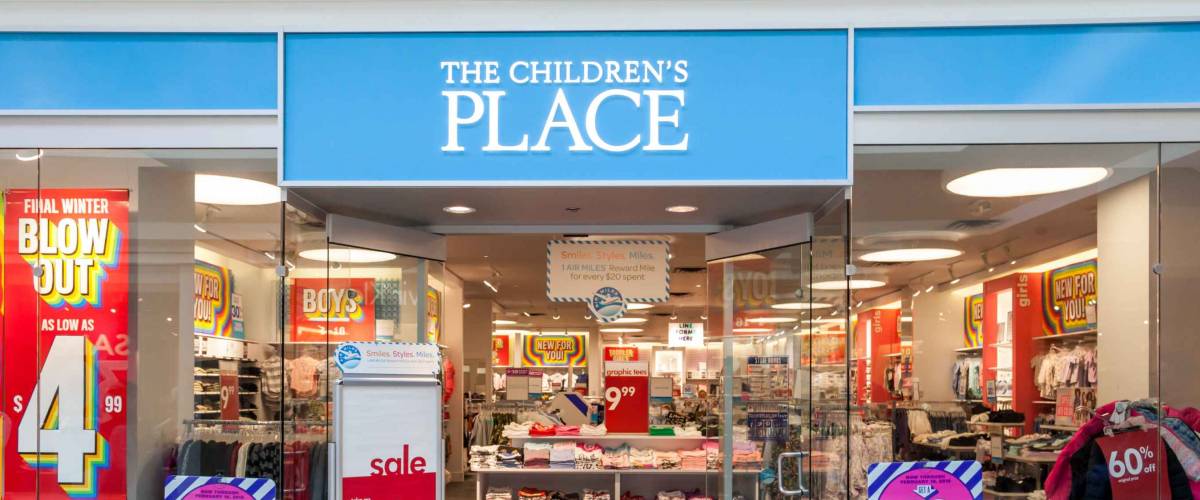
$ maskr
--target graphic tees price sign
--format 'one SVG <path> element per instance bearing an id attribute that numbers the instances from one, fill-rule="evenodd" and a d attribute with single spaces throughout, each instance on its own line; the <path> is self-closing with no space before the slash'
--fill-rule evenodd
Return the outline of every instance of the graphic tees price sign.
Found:
<path id="1" fill-rule="evenodd" d="M 585 302 L 598 321 L 606 323 L 615 321 L 625 315 L 627 303 L 660 303 L 669 300 L 669 245 L 666 241 L 650 240 L 551 240 L 547 248 L 547 298 L 553 302 Z"/>
<path id="2" fill-rule="evenodd" d="M 606 362 L 604 382 L 605 424 L 609 433 L 648 433 L 649 397 L 649 375 L 647 363 L 643 362 Z"/>
<path id="3" fill-rule="evenodd" d="M 125 498 L 126 413 L 128 349 L 128 191 L 93 189 L 42 189 L 40 199 L 36 190 L 9 190 L 5 197 L 4 298 L 5 341 L 3 346 L 4 394 L 4 494 L 11 497 L 57 499 L 74 498 Z"/>
<path id="4" fill-rule="evenodd" d="M 292 342 L 369 342 L 375 340 L 375 279 L 369 278 L 296 278 L 291 288 Z"/>
<path id="5" fill-rule="evenodd" d="M 1166 468 L 1166 461 L 1162 458 L 1165 453 L 1156 446 L 1159 440 L 1155 432 L 1150 430 L 1121 433 L 1108 437 L 1097 438 L 1096 443 L 1100 448 L 1107 465 L 1108 477 L 1112 490 L 1112 498 L 1154 498 L 1157 491 L 1170 492 Z"/>

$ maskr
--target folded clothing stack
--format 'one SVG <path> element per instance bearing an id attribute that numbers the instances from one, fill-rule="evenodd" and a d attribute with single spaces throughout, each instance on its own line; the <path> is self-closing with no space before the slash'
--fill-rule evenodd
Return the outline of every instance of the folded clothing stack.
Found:
<path id="1" fill-rule="evenodd" d="M 603 468 L 603 460 L 604 452 L 603 448 L 598 445 L 590 443 L 577 443 L 575 450 L 575 467 L 578 469 L 599 469 Z"/>
<path id="2" fill-rule="evenodd" d="M 496 464 L 501 468 L 521 468 L 523 460 L 521 449 L 509 446 L 500 446 L 496 453 Z"/>
<path id="3" fill-rule="evenodd" d="M 754 443 L 746 441 L 734 442 L 734 451 L 732 459 L 732 465 L 734 469 L 739 469 L 744 470 L 749 469 L 756 470 L 761 468 L 762 457 L 757 447 Z"/>
<path id="4" fill-rule="evenodd" d="M 549 500 L 550 497 L 549 492 L 530 487 L 524 487 L 519 490 L 517 494 L 519 500 Z"/>
<path id="5" fill-rule="evenodd" d="M 655 453 L 653 450 L 645 449 L 631 448 L 629 453 L 630 461 L 630 468 L 637 469 L 651 469 L 655 468 Z"/>
<path id="6" fill-rule="evenodd" d="M 556 435 L 555 428 L 554 426 L 545 425 L 540 423 L 534 423 L 528 430 L 528 435 L 531 436 L 547 437 Z"/>
<path id="7" fill-rule="evenodd" d="M 628 469 L 630 465 L 629 447 L 626 443 L 614 448 L 605 448 L 602 460 L 603 467 L 606 469 Z"/>
<path id="8" fill-rule="evenodd" d="M 684 470 L 705 470 L 707 467 L 707 452 L 703 449 L 697 449 L 695 450 L 687 450 L 679 452 L 681 467 Z"/>
<path id="9" fill-rule="evenodd" d="M 524 423 L 510 422 L 503 427 L 502 436 L 507 438 L 522 437 L 528 437 L 532 423 Z"/>
<path id="10" fill-rule="evenodd" d="M 489 446 L 471 446 L 469 453 L 469 463 L 470 469 L 476 471 L 494 469 L 497 464 L 497 456 L 498 446 L 493 445 Z"/>
<path id="11" fill-rule="evenodd" d="M 578 426 L 559 425 L 554 427 L 554 432 L 556 436 L 580 436 L 580 427 Z"/>
<path id="12" fill-rule="evenodd" d="M 1023 413 L 1008 409 L 989 412 L 987 421 L 994 423 L 1024 423 L 1025 417 Z"/>
<path id="13" fill-rule="evenodd" d="M 603 436 L 607 434 L 607 430 L 605 424 L 593 425 L 582 425 L 579 430 L 579 434 L 583 436 Z"/>
<path id="14" fill-rule="evenodd" d="M 539 468 L 544 469 L 549 467 L 550 458 L 552 446 L 550 444 L 530 442 L 524 445 L 524 458 L 523 462 L 524 468 Z"/>
<path id="15" fill-rule="evenodd" d="M 657 496 L 656 495 L 656 500 L 687 500 L 687 496 L 681 491 L 677 490 L 670 491 L 659 492 Z"/>
<path id="16" fill-rule="evenodd" d="M 613 500 L 609 492 L 605 490 L 600 490 L 584 489 L 583 492 L 582 500 Z"/>
<path id="17" fill-rule="evenodd" d="M 484 497 L 484 500 L 513 500 L 513 495 L 510 488 L 494 487 L 489 487 Z"/>
<path id="18" fill-rule="evenodd" d="M 681 427 L 682 426 L 677 426 L 673 428 L 674 436 L 691 437 L 702 437 L 701 431 L 697 427 L 693 426 Z"/>
<path id="19" fill-rule="evenodd" d="M 573 442 L 560 442 L 552 445 L 550 453 L 550 458 L 549 465 L 551 469 L 575 469 L 575 456 L 576 444 Z"/>
<path id="20" fill-rule="evenodd" d="M 701 490 L 697 489 L 686 493 L 687 500 L 714 500 L 713 498 L 703 493 Z"/>
<path id="21" fill-rule="evenodd" d="M 978 440 L 987 437 L 987 434 L 973 433 L 968 433 L 966 434 L 961 434 L 951 438 L 946 442 L 950 446 L 954 446 L 958 447 L 965 446 L 975 446 Z"/>
<path id="22" fill-rule="evenodd" d="M 706 469 L 711 470 L 715 470 L 721 468 L 721 463 L 720 446 L 718 442 L 714 440 L 710 440 L 705 442 L 702 448 L 705 452 Z"/>
<path id="23" fill-rule="evenodd" d="M 655 468 L 662 470 L 677 470 L 681 468 L 681 463 L 679 453 L 672 451 L 654 451 L 655 461 Z"/>
<path id="24" fill-rule="evenodd" d="M 627 491 L 621 496 L 621 500 L 645 500 L 645 498 L 639 495 L 632 494 L 631 492 Z"/>

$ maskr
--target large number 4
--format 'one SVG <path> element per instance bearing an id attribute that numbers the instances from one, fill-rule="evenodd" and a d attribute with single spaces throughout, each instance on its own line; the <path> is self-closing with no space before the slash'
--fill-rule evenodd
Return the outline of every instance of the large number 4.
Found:
<path id="1" fill-rule="evenodd" d="M 86 457 L 96 453 L 97 441 L 94 421 L 88 423 L 85 413 L 95 414 L 94 401 L 89 401 L 88 372 L 90 368 L 87 340 L 81 336 L 58 336 L 53 342 L 41 371 L 38 382 L 29 398 L 30 405 L 22 416 L 18 428 L 18 450 L 28 462 L 41 466 L 57 463 L 58 483 L 63 484 L 80 484 L 85 482 Z M 40 405 L 31 403 L 40 400 Z"/>

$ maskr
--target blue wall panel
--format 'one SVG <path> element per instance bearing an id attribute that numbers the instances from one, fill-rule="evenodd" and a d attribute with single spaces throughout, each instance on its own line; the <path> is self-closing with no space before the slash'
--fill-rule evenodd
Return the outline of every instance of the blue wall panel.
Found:
<path id="1" fill-rule="evenodd" d="M 650 183 L 655 182 L 734 183 L 757 182 L 784 183 L 847 182 L 848 43 L 846 30 L 807 31 L 693 31 L 659 32 L 306 34 L 287 34 L 285 41 L 284 180 L 293 183 L 389 182 L 394 183 Z M 599 93 L 616 90 L 638 94 L 640 105 L 627 96 L 604 100 L 595 119 L 597 131 L 609 144 L 623 144 L 640 136 L 640 145 L 626 152 L 567 150 L 574 143 L 567 129 L 559 128 L 549 133 L 549 151 L 483 151 L 494 117 L 500 144 L 518 144 L 527 134 L 529 147 L 536 144 L 559 91 L 566 97 L 586 143 L 595 145 L 584 129 L 587 109 Z M 444 151 L 450 135 L 450 99 L 458 99 L 458 116 L 470 118 L 478 108 L 467 98 L 446 96 L 444 92 L 475 92 L 481 100 L 485 92 L 505 92 L 496 106 L 486 105 L 476 121 L 456 127 L 462 151 Z M 495 61 L 497 74 L 492 82 L 447 80 L 446 63 Z M 686 96 L 683 106 L 674 98 L 661 98 L 660 116 L 678 114 L 678 125 L 652 122 L 651 92 L 679 92 Z M 527 83 L 530 62 L 556 62 L 556 72 L 570 64 L 573 73 L 554 73 L 549 82 Z M 688 134 L 687 151 L 652 151 L 644 148 L 656 126 L 663 144 L 675 144 Z M 673 66 L 686 61 L 686 72 L 670 69 L 652 77 L 639 65 L 630 80 L 625 62 Z M 604 77 L 590 83 L 583 67 L 588 64 Z M 617 79 L 609 73 L 608 63 L 619 64 Z"/>
<path id="2" fill-rule="evenodd" d="M 856 29 L 855 50 L 855 105 L 1077 105 L 1127 103 L 1137 104 L 1200 103 L 1200 23 L 1156 24 L 938 28 Z"/>
<path id="3" fill-rule="evenodd" d="M 275 109 L 277 105 L 277 35 L 271 34 L 27 33 L 0 33 L 0 109 L 23 110 L 95 110 L 99 109 L 148 110 Z"/>

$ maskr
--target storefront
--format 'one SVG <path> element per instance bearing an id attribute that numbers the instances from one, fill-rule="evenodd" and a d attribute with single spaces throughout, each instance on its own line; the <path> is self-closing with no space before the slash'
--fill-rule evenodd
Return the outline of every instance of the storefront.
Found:
<path id="1" fill-rule="evenodd" d="M 1200 225 L 1200 70 L 1184 62 L 1200 48 L 1200 24 L 1189 22 L 1021 25 L 995 22 L 977 26 L 733 29 L 670 24 L 618 31 L 521 29 L 524 25 L 458 31 L 356 28 L 0 32 L 0 66 L 22 70 L 0 81 L 0 168 L 4 192 L 3 493 L 14 498 L 207 498 L 239 488 L 256 498 L 543 498 L 889 498 L 897 490 L 954 495 L 1171 498 L 1199 489 L 1191 416 L 1199 406 L 1188 302 L 1200 284 L 1193 260 Z M 1089 466 L 1109 471 L 1101 481 L 1083 475 Z"/>

